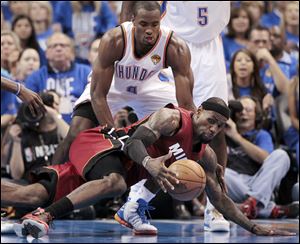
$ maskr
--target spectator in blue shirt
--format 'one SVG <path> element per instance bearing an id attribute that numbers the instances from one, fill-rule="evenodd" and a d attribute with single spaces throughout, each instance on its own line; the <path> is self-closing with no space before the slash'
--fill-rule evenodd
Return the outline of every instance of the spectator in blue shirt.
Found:
<path id="1" fill-rule="evenodd" d="M 273 26 L 279 26 L 281 23 L 282 16 L 287 3 L 286 1 L 272 1 L 273 8 L 272 12 L 264 14 L 261 19 L 261 25 L 265 27 L 269 28 Z"/>
<path id="2" fill-rule="evenodd" d="M 18 15 L 28 15 L 29 5 L 30 4 L 29 1 L 1 1 L 1 10 L 2 10 L 4 15 L 4 19 L 10 23 L 11 23 L 14 17 Z"/>
<path id="3" fill-rule="evenodd" d="M 88 50 L 91 43 L 95 38 L 101 36 L 108 30 L 115 27 L 118 23 L 117 21 L 117 17 L 111 10 L 107 2 L 105 1 L 64 1 L 57 4 L 57 11 L 56 18 L 54 21 L 55 23 L 59 23 L 63 32 L 75 40 L 76 54 L 76 58 L 78 58 L 78 61 L 86 63 L 88 55 Z"/>
<path id="4" fill-rule="evenodd" d="M 292 79 L 297 73 L 297 70 L 298 60 L 294 57 L 284 50 L 286 41 L 285 34 L 285 33 L 280 27 L 276 26 L 275 26 L 270 29 L 272 47 L 271 49 L 271 53 L 277 62 L 279 66 L 285 75 L 288 79 Z"/>
<path id="5" fill-rule="evenodd" d="M 287 88 L 289 83 L 288 76 L 284 74 L 277 62 L 270 52 L 272 48 L 271 37 L 270 31 L 264 27 L 259 26 L 252 29 L 250 33 L 250 42 L 248 48 L 254 53 L 256 57 L 259 62 L 260 71 L 260 75 L 265 85 L 269 92 L 274 96 L 278 95 L 279 93 L 286 94 L 287 92 Z"/>
<path id="6" fill-rule="evenodd" d="M 225 127 L 225 133 L 228 138 L 228 142 L 229 150 L 227 167 L 225 171 L 225 179 L 228 189 L 228 194 L 232 200 L 239 204 L 240 210 L 249 218 L 264 217 L 268 218 L 291 217 L 296 217 L 299 213 L 299 205 L 284 206 L 278 206 L 271 199 L 273 191 L 279 184 L 288 171 L 290 166 L 290 160 L 287 153 L 280 149 L 274 150 L 272 139 L 268 132 L 260 129 L 261 117 L 261 108 L 258 101 L 251 97 L 243 97 L 239 99 L 243 107 L 242 112 L 235 113 L 235 122 L 230 119 L 227 123 L 227 127 Z M 288 211 L 292 209 L 297 209 L 298 206 L 298 211 Z"/>
<path id="7" fill-rule="evenodd" d="M 268 93 L 266 88 L 260 78 L 259 71 L 258 63 L 254 55 L 248 49 L 242 49 L 237 51 L 233 57 L 230 68 L 232 87 L 228 94 L 232 94 L 232 96 L 229 96 L 229 99 L 238 99 L 238 98 L 246 95 L 256 97 L 259 101 L 262 106 L 265 117 L 268 117 L 268 115 L 271 111 L 271 107 L 273 106 L 274 102 L 272 95 Z"/>
<path id="8" fill-rule="evenodd" d="M 1 70 L 3 69 L 9 73 L 9 75 L 14 74 L 16 69 L 16 63 L 22 49 L 21 48 L 20 41 L 18 37 L 14 32 L 7 30 L 3 31 L 1 31 Z"/>
<path id="9" fill-rule="evenodd" d="M 39 54 L 40 58 L 40 61 L 42 65 L 46 65 L 47 62 L 44 51 L 42 50 L 37 41 L 37 40 L 32 20 L 26 15 L 17 15 L 14 19 L 12 23 L 12 30 L 16 33 L 20 40 L 22 49 L 28 48 L 32 48 L 36 50 Z"/>
<path id="10" fill-rule="evenodd" d="M 287 4 L 286 9 L 285 9 L 282 23 L 282 27 L 283 31 L 285 31 L 287 42 L 287 50 L 293 54 L 298 60 L 299 56 L 299 1 L 292 1 Z"/>
<path id="11" fill-rule="evenodd" d="M 228 32 L 227 34 L 223 36 L 224 56 L 225 56 L 226 66 L 227 70 L 229 70 L 230 63 L 233 56 L 235 52 L 247 46 L 248 42 L 249 33 L 252 25 L 252 21 L 249 12 L 244 8 L 235 8 L 231 10 L 231 15 L 230 20 L 228 26 Z"/>
<path id="12" fill-rule="evenodd" d="M 35 71 L 39 69 L 40 67 L 40 60 L 38 52 L 35 49 L 31 48 L 25 48 L 21 53 L 18 59 L 17 64 L 16 74 L 15 77 L 16 81 L 25 86 L 25 79 Z M 22 100 L 18 98 L 16 98 L 16 105 L 17 109 L 19 108 L 22 102 Z"/>
<path id="13" fill-rule="evenodd" d="M 47 50 L 46 49 L 46 41 L 54 32 L 52 28 L 52 11 L 53 13 L 52 5 L 47 1 L 33 1 L 30 6 L 29 13 L 30 18 L 31 18 L 33 23 L 36 36 L 38 42 L 43 51 Z"/>
<path id="14" fill-rule="evenodd" d="M 15 95 L 12 93 L 1 89 L 1 132 L 13 121 L 17 112 L 15 104 Z M 2 76 L 6 78 L 11 79 L 11 78 L 8 72 L 1 68 L 1 78 Z"/>
<path id="15" fill-rule="evenodd" d="M 61 97 L 60 113 L 62 114 L 65 121 L 69 123 L 71 120 L 71 116 L 73 109 L 73 104 L 82 93 L 87 82 L 87 77 L 90 71 L 90 67 L 80 64 L 74 63 L 74 48 L 72 40 L 69 37 L 62 33 L 54 33 L 48 40 L 46 54 L 48 62 L 48 66 L 44 66 L 40 69 L 28 77 L 25 81 L 26 87 L 36 92 L 40 92 L 46 90 L 54 89 Z"/>
<path id="16" fill-rule="evenodd" d="M 241 1 L 241 7 L 247 9 L 250 14 L 252 21 L 252 26 L 256 26 L 260 25 L 261 18 L 264 12 L 264 2 L 262 1 Z"/>

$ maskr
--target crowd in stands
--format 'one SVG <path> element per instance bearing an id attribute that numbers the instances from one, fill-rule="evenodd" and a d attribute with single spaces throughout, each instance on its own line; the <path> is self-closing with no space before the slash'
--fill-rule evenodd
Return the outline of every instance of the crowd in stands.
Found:
<path id="1" fill-rule="evenodd" d="M 233 116 L 226 131 L 228 142 L 228 167 L 225 172 L 225 180 L 228 184 L 229 196 L 240 205 L 241 210 L 250 218 L 263 217 L 280 217 L 280 211 L 273 211 L 274 204 L 289 204 L 296 200 L 292 195 L 292 188 L 298 187 L 299 169 L 299 1 L 231 1 L 231 17 L 228 25 L 222 34 L 228 81 L 229 100 L 239 100 L 243 106 L 243 110 L 238 112 L 233 111 Z M 1 76 L 11 79 L 40 94 L 46 106 L 47 114 L 36 123 L 35 118 L 28 118 L 21 100 L 12 93 L 1 90 L 1 177 L 27 182 L 29 171 L 37 167 L 49 164 L 59 142 L 66 136 L 75 102 L 83 92 L 102 36 L 108 30 L 118 25 L 122 1 L 1 1 Z M 177 217 L 187 218 L 191 215 L 201 216 L 201 204 L 195 200 L 190 205 L 186 204 L 185 214 L 177 216 L 160 210 L 156 199 L 153 204 L 158 208 L 152 217 Z M 129 108 L 125 107 L 115 116 L 116 126 L 123 126 L 129 124 L 128 115 L 135 108 Z M 103 216 L 105 207 L 116 210 L 114 206 L 120 199 L 112 201 L 104 201 L 95 207 L 98 212 L 97 216 Z M 252 167 L 243 169 L 243 160 L 253 161 Z M 250 117 L 253 123 L 243 125 Z M 158 194 L 158 199 L 168 200 Z M 259 206 L 258 201 L 264 203 Z"/>

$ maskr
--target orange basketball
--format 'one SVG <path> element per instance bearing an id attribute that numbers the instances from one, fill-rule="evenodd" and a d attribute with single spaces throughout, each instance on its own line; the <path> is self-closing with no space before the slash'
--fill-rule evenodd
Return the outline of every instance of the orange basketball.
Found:
<path id="1" fill-rule="evenodd" d="M 198 196 L 202 193 L 205 187 L 206 183 L 206 176 L 204 171 L 202 167 L 195 161 L 186 159 L 182 159 L 175 162 L 169 166 L 172 171 L 178 173 L 178 177 L 177 177 L 180 182 L 179 184 L 173 184 L 175 188 L 174 190 L 168 190 L 169 194 L 174 198 L 181 201 L 189 201 Z"/>

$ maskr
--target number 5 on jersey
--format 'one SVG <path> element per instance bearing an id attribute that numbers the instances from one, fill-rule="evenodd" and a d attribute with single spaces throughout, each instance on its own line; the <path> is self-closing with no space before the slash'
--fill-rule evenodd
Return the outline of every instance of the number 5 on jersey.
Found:
<path id="1" fill-rule="evenodd" d="M 208 8 L 206 7 L 202 7 L 198 8 L 198 22 L 200 26 L 204 26 L 208 24 Z"/>

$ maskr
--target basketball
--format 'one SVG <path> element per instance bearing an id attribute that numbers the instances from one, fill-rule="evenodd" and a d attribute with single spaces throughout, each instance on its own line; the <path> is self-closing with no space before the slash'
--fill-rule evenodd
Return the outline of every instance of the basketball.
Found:
<path id="1" fill-rule="evenodd" d="M 206 183 L 206 176 L 204 171 L 202 167 L 195 161 L 186 159 L 182 159 L 175 162 L 169 166 L 172 171 L 178 173 L 178 177 L 177 177 L 180 182 L 179 184 L 173 184 L 175 189 L 168 191 L 171 196 L 176 199 L 182 201 L 189 201 L 199 196 L 203 191 L 205 187 Z"/>

